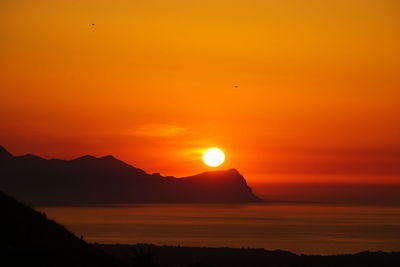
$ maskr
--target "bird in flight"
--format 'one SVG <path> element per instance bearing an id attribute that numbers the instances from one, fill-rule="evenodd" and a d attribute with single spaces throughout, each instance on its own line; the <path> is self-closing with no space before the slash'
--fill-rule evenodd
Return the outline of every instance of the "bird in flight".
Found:
<path id="1" fill-rule="evenodd" d="M 91 26 L 95 26 L 94 22 L 93 24 L 92 22 Z"/>
<path id="2" fill-rule="evenodd" d="M 240 87 L 237 85 L 232 86 L 235 88 L 236 88 Z"/>

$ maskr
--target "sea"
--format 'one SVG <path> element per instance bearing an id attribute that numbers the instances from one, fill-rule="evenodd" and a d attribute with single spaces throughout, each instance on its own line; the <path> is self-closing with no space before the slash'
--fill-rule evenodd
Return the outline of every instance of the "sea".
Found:
<path id="1" fill-rule="evenodd" d="M 325 204 L 283 203 L 263 203 L 261 204 L 147 204 L 96 206 L 37 207 L 36 210 L 46 213 L 47 217 L 60 223 L 76 235 L 91 243 L 120 244 L 128 244 L 145 243 L 159 245 L 210 247 L 260 248 L 268 250 L 285 250 L 300 254 L 339 254 L 356 253 L 362 251 L 400 251 L 400 206 L 333 205 Z"/>

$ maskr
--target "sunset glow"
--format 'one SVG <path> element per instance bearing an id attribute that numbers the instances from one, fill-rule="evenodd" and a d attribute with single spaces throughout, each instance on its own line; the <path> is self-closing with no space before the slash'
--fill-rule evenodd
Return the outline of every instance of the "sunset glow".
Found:
<path id="1" fill-rule="evenodd" d="M 201 160 L 201 150 L 211 144 L 219 144 L 230 157 L 223 166 L 240 169 L 249 182 L 292 182 L 400 183 L 400 88 L 400 8 L 398 0 L 366 1 L 357 0 L 321 1 L 222 0 L 189 1 L 177 0 L 133 1 L 129 0 L 91 1 L 14 0 L 1 2 L 0 112 L 1 116 L 0 137 L 2 144 L 15 154 L 32 153 L 46 157 L 71 159 L 88 153 L 99 156 L 110 154 L 146 171 L 178 176 L 191 175 L 208 169 Z"/>
<path id="2" fill-rule="evenodd" d="M 98 266 L 175 267 L 214 266 L 223 267 L 294 266 L 389 267 L 400 265 L 400 0 L 60 0 L 0 0 L 0 198 L 5 248 L 1 262 L 8 266 L 39 266 L 43 267 Z"/>

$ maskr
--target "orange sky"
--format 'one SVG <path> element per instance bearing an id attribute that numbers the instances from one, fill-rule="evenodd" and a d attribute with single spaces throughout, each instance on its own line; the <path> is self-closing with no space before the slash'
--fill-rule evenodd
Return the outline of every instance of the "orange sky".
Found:
<path id="1" fill-rule="evenodd" d="M 235 167 L 251 182 L 307 181 L 400 183 L 400 3 L 396 0 L 281 0 L 204 0 L 200 1 L 164 0 L 135 1 L 131 0 L 78 1 L 28 0 L 3 0 L 0 7 L 0 143 L 15 154 L 32 153 L 47 157 L 71 158 L 86 154 L 100 155 L 111 154 L 146 171 L 178 176 L 189 175 L 210 169 L 201 162 L 201 150 L 216 145 L 225 151 L 227 159 L 220 169 Z"/>

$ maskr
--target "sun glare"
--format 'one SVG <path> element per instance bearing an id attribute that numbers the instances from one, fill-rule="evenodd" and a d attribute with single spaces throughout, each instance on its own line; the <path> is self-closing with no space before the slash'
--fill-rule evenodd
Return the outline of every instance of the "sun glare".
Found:
<path id="1" fill-rule="evenodd" d="M 224 162 L 225 158 L 224 152 L 217 148 L 208 148 L 203 154 L 202 159 L 205 164 L 211 167 L 216 167 L 220 165 Z"/>

